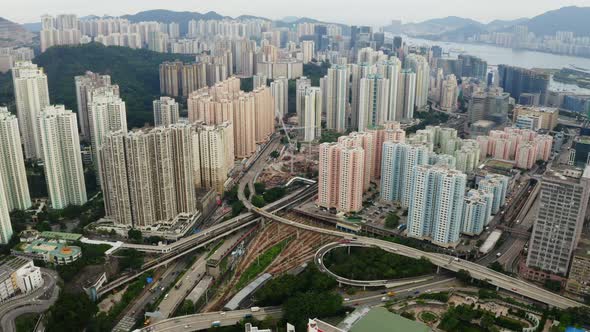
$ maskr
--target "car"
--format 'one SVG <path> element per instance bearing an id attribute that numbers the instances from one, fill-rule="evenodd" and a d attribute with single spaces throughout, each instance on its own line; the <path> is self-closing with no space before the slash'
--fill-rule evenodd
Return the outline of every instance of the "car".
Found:
<path id="1" fill-rule="evenodd" d="M 382 301 L 384 302 L 388 300 L 388 297 L 382 297 L 381 300 Z"/>
<path id="2" fill-rule="evenodd" d="M 222 316 L 226 314 L 226 313 L 222 311 L 221 313 L 220 311 L 220 315 L 222 315 Z"/>
<path id="3" fill-rule="evenodd" d="M 454 259 L 453 260 L 458 262 L 460 259 L 458 257 L 454 257 Z"/>
<path id="4" fill-rule="evenodd" d="M 414 293 L 415 295 L 420 294 L 420 291 L 418 290 L 417 289 Z"/>
<path id="5" fill-rule="evenodd" d="M 496 254 L 496 257 L 500 257 L 502 254 L 503 253 L 499 252 Z"/>
<path id="6" fill-rule="evenodd" d="M 512 291 L 518 291 L 518 289 L 516 288 L 511 288 Z"/>
<path id="7" fill-rule="evenodd" d="M 345 303 L 346 302 L 350 301 L 350 298 L 344 298 Z"/>

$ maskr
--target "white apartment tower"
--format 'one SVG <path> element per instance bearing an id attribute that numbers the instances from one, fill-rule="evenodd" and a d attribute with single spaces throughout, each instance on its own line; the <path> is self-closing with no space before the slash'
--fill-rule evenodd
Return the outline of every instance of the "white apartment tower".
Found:
<path id="1" fill-rule="evenodd" d="M 412 189 L 412 179 L 416 166 L 427 165 L 429 160 L 430 149 L 427 143 L 417 143 L 413 144 L 407 143 L 398 143 L 386 140 L 383 144 L 382 155 L 381 178 L 381 198 L 387 201 L 400 202 L 403 208 L 408 208 L 414 196 Z"/>
<path id="2" fill-rule="evenodd" d="M 383 78 L 387 79 L 389 83 L 388 92 L 388 103 L 386 121 L 394 121 L 401 118 L 401 116 L 398 116 L 398 91 L 399 87 L 401 70 L 402 66 L 400 61 L 398 58 L 392 57 L 390 60 L 381 62 L 377 65 L 378 72 Z"/>
<path id="3" fill-rule="evenodd" d="M 46 106 L 38 117 L 38 129 L 47 185 L 52 207 L 56 209 L 62 209 L 70 205 L 82 205 L 87 201 L 87 197 L 82 163 L 76 114 L 70 110 L 66 110 L 63 105 Z"/>
<path id="4" fill-rule="evenodd" d="M 162 97 L 153 101 L 154 126 L 167 126 L 178 122 L 179 118 L 179 105 L 173 98 L 169 97 Z"/>
<path id="5" fill-rule="evenodd" d="M 102 88 L 110 88 L 110 89 L 114 95 L 119 96 L 119 89 L 118 85 L 111 85 L 111 77 L 108 75 L 102 75 L 88 71 L 83 75 L 75 76 L 75 82 L 78 116 L 81 138 L 85 140 L 90 140 L 90 124 L 88 108 L 92 100 L 92 94 L 95 89 Z"/>
<path id="6" fill-rule="evenodd" d="M 326 125 L 327 129 L 331 129 L 340 132 L 345 131 L 347 127 L 346 114 L 348 101 L 347 97 L 348 83 L 348 74 L 347 67 L 342 65 L 334 65 L 329 69 L 327 74 L 322 81 L 325 85 L 326 99 L 326 117 L 327 121 Z"/>
<path id="7" fill-rule="evenodd" d="M 5 191 L 4 179 L 0 176 L 0 244 L 5 244 L 9 243 L 10 239 L 12 238 L 13 232 L 9 213 L 9 209 L 7 199 L 7 194 Z"/>
<path id="8" fill-rule="evenodd" d="M 47 77 L 42 68 L 40 68 L 28 61 L 23 62 L 17 62 L 12 70 L 14 89 L 17 111 L 17 115 L 21 132 L 22 141 L 24 145 L 25 157 L 28 159 L 42 159 L 42 152 L 39 143 L 39 139 L 37 123 L 37 118 L 39 114 L 45 107 L 49 105 L 49 95 L 47 81 Z"/>
<path id="9" fill-rule="evenodd" d="M 384 124 L 387 120 L 389 113 L 389 95 L 390 87 L 389 80 L 378 75 L 369 75 L 369 76 L 360 80 L 360 84 L 358 122 L 358 128 L 354 128 L 360 131 L 364 131 L 368 128 Z"/>
<path id="10" fill-rule="evenodd" d="M 406 59 L 409 68 L 411 68 L 416 75 L 416 91 L 415 106 L 419 109 L 427 105 L 428 97 L 428 93 L 430 85 L 430 67 L 426 58 L 420 55 L 414 54 L 410 54 Z"/>
<path id="11" fill-rule="evenodd" d="M 396 115 L 395 122 L 403 119 L 409 119 L 413 118 L 415 102 L 416 100 L 416 74 L 410 70 L 403 70 L 399 77 L 398 89 Z"/>
<path id="12" fill-rule="evenodd" d="M 13 115 L 4 107 L 0 107 L 0 177 L 3 183 L 3 194 L 6 198 L 7 210 L 11 211 L 15 209 L 24 210 L 31 207 L 31 200 L 27 181 L 19 128 L 18 122 L 17 118 Z"/>
<path id="13" fill-rule="evenodd" d="M 276 78 L 270 85 L 270 89 L 274 100 L 274 113 L 276 118 L 281 119 L 288 113 L 288 79 L 283 76 Z"/>
<path id="14" fill-rule="evenodd" d="M 299 126 L 303 128 L 303 141 L 308 142 L 314 141 L 321 136 L 321 123 L 322 95 L 320 87 L 306 87 L 303 91 L 303 108 L 299 117 Z"/>
<path id="15" fill-rule="evenodd" d="M 408 236 L 421 239 L 427 239 L 437 245 L 445 247 L 455 247 L 459 242 L 459 237 L 461 230 L 464 199 L 466 184 L 466 174 L 450 169 L 445 166 L 421 165 L 414 169 L 412 184 L 412 194 L 408 215 Z"/>
<path id="16" fill-rule="evenodd" d="M 101 187 L 104 185 L 100 170 L 101 164 L 99 151 L 104 137 L 107 133 L 121 130 L 127 132 L 126 107 L 125 102 L 109 87 L 101 87 L 92 90 L 88 105 L 88 110 L 89 130 L 95 167 L 100 181 Z"/>

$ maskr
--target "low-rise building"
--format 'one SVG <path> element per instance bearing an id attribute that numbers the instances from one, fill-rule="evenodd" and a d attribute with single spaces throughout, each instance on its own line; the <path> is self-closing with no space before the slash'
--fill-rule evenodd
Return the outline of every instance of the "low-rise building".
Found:
<path id="1" fill-rule="evenodd" d="M 34 266 L 33 261 L 25 258 L 17 257 L 9 260 L 0 266 L 0 303 L 20 293 L 25 294 L 30 292 L 42 286 L 43 284 L 43 278 L 39 267 Z"/>
<path id="2" fill-rule="evenodd" d="M 583 237 L 578 244 L 577 248 L 574 252 L 566 286 L 566 290 L 569 292 L 582 297 L 590 295 L 590 237 Z"/>
<path id="3" fill-rule="evenodd" d="M 81 247 L 71 246 L 54 240 L 48 241 L 41 238 L 30 243 L 21 244 L 20 249 L 13 249 L 12 253 L 18 256 L 26 257 L 32 259 L 42 260 L 47 263 L 59 265 L 65 265 L 70 264 L 79 259 L 82 255 Z"/>

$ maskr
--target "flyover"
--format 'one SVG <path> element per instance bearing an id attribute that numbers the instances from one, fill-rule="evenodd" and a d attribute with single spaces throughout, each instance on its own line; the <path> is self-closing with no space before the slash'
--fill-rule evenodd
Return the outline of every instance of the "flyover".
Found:
<path id="1" fill-rule="evenodd" d="M 204 246 L 221 238 L 223 238 L 239 230 L 258 222 L 259 217 L 251 212 L 248 212 L 213 226 L 201 232 L 182 239 L 169 245 L 163 246 L 144 246 L 163 248 L 166 254 L 146 263 L 140 270 L 133 273 L 124 275 L 99 289 L 96 295 L 99 297 L 143 275 L 144 273 L 169 264 L 179 258 Z M 317 185 L 313 185 L 296 191 L 273 203 L 265 206 L 265 209 L 275 212 L 289 207 L 312 195 L 317 189 Z"/>
<path id="2" fill-rule="evenodd" d="M 250 309 L 239 310 L 224 312 L 210 312 L 177 317 L 163 320 L 133 332 L 166 332 L 206 330 L 212 327 L 214 322 L 218 322 L 220 326 L 229 326 L 234 325 L 246 317 L 251 317 L 259 320 L 263 320 L 268 317 L 277 318 L 282 317 L 282 311 L 280 307 L 264 307 L 254 312 Z"/>
<path id="3" fill-rule="evenodd" d="M 252 206 L 248 201 L 246 206 L 253 212 L 270 220 L 294 227 L 310 231 L 347 239 L 352 242 L 378 248 L 416 259 L 425 258 L 435 265 L 448 270 L 455 272 L 462 270 L 468 271 L 471 277 L 476 279 L 485 281 L 495 286 L 551 306 L 563 309 L 571 307 L 583 306 L 583 304 L 556 294 L 534 285 L 529 282 L 514 278 L 480 265 L 476 263 L 442 254 L 426 252 L 407 246 L 395 243 L 368 237 L 359 236 L 335 230 L 323 228 L 296 222 L 290 220 L 276 215 L 268 211 Z"/>
<path id="4" fill-rule="evenodd" d="M 347 247 L 360 247 L 369 248 L 370 246 L 359 243 L 342 243 L 332 242 L 334 243 L 329 243 L 318 249 L 314 258 L 314 262 L 318 266 L 319 270 L 330 275 L 341 284 L 364 288 L 369 287 L 379 287 L 392 288 L 424 282 L 432 279 L 435 277 L 426 275 L 424 276 L 390 280 L 359 280 L 344 278 L 334 273 L 327 268 L 324 263 L 324 256 L 333 249 Z"/>

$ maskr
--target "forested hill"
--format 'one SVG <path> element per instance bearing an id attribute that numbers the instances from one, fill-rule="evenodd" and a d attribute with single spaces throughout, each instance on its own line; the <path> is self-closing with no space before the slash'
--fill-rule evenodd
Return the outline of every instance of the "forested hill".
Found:
<path id="1" fill-rule="evenodd" d="M 195 57 L 183 55 L 158 53 L 142 49 L 136 50 L 125 47 L 108 47 L 95 43 L 78 46 L 67 46 L 53 47 L 35 58 L 34 62 L 43 68 L 47 74 L 50 94 L 50 100 L 52 104 L 64 104 L 69 109 L 77 111 L 74 77 L 83 74 L 86 70 L 111 75 L 112 82 L 119 85 L 121 97 L 126 103 L 128 125 L 130 129 L 134 127 L 141 127 L 146 123 L 153 123 L 152 101 L 159 97 L 159 64 L 165 61 L 176 60 L 193 61 Z M 0 92 L 0 104 L 12 104 L 14 97 L 11 98 L 12 88 L 3 87 Z M 1 84 L 12 84 L 9 73 L 3 77 Z"/>

